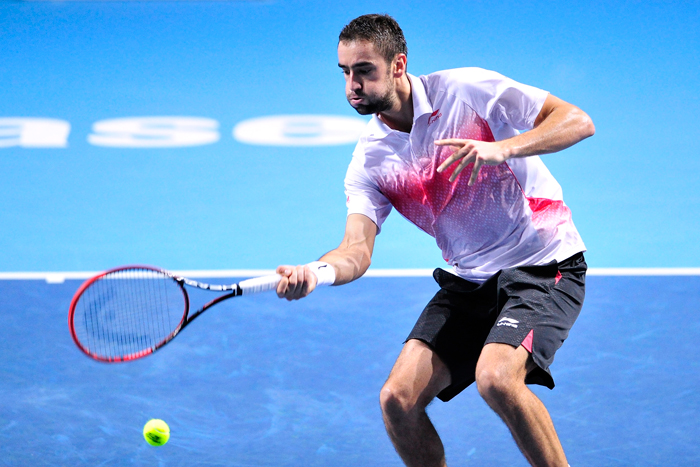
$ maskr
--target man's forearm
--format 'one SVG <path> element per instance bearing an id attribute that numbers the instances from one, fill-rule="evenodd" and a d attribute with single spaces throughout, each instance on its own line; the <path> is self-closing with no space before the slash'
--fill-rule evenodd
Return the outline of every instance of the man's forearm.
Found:
<path id="1" fill-rule="evenodd" d="M 359 247 L 349 247 L 344 248 L 342 245 L 338 249 L 332 250 L 319 259 L 319 260 L 330 264 L 335 269 L 335 280 L 334 285 L 340 285 L 348 283 L 359 278 L 366 272 L 370 265 L 371 261 L 369 252 Z"/>
<path id="2" fill-rule="evenodd" d="M 501 141 L 507 154 L 507 158 L 516 157 L 521 157 L 558 152 L 569 147 L 594 134 L 595 128 L 589 116 L 579 108 L 554 97 L 556 103 L 539 115 L 533 129 L 509 139 Z"/>

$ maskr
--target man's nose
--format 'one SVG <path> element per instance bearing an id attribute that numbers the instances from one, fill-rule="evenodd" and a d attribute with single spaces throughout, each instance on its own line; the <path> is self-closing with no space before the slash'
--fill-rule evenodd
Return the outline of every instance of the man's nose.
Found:
<path id="1" fill-rule="evenodd" d="M 353 75 L 350 78 L 349 83 L 351 91 L 352 90 L 357 90 L 362 88 L 361 82 Z"/>

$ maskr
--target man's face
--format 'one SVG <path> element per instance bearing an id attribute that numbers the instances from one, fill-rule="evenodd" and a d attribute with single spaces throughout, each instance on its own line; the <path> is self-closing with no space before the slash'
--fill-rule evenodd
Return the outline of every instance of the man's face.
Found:
<path id="1" fill-rule="evenodd" d="M 345 89 L 347 99 L 351 106 L 361 115 L 367 115 L 382 112 L 392 108 L 397 99 L 390 66 L 376 50 L 375 45 L 367 41 L 355 41 L 351 42 L 340 42 L 338 46 L 338 64 L 343 72 L 346 84 Z"/>

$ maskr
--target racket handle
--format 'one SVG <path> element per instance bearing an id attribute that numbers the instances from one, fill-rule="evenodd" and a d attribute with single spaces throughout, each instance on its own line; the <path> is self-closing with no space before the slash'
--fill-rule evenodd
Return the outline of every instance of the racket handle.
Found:
<path id="1" fill-rule="evenodd" d="M 241 290 L 241 294 L 250 294 L 268 291 L 275 290 L 282 277 L 278 274 L 273 275 L 263 276 L 255 278 L 244 280 L 238 283 Z"/>

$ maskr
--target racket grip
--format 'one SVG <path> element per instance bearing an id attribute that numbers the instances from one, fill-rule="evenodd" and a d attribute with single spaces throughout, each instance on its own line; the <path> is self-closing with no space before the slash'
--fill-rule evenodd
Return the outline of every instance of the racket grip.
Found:
<path id="1" fill-rule="evenodd" d="M 263 276 L 255 278 L 244 280 L 238 283 L 241 290 L 241 294 L 245 295 L 268 291 L 276 289 L 276 288 L 282 277 L 278 273 L 273 275 Z"/>

